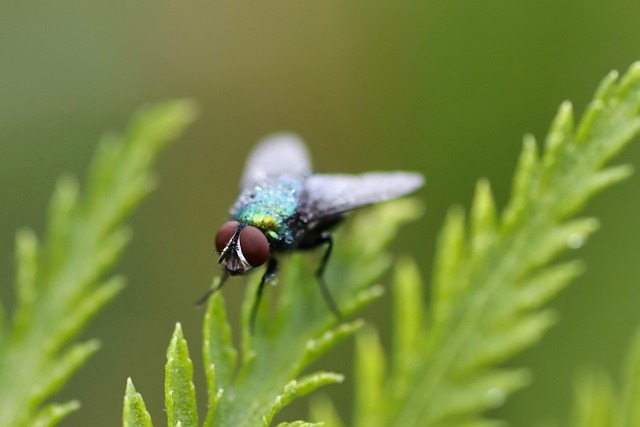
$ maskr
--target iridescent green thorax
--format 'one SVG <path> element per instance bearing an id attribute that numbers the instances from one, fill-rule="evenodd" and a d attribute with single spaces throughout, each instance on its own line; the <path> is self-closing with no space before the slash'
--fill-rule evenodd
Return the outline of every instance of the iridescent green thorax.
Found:
<path id="1" fill-rule="evenodd" d="M 303 187 L 301 181 L 288 178 L 281 178 L 271 182 L 265 183 L 243 191 L 239 196 L 231 210 L 231 215 L 236 221 L 259 228 L 264 232 L 270 241 L 279 240 L 291 240 L 293 236 L 286 220 L 295 214 Z"/>

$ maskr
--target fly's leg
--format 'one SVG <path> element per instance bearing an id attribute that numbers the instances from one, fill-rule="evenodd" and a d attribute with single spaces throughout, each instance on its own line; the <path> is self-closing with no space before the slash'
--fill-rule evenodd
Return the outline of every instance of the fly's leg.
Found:
<path id="1" fill-rule="evenodd" d="M 216 286 L 212 286 L 201 298 L 196 301 L 196 306 L 200 307 L 201 306 L 205 303 L 206 303 L 210 296 L 222 288 L 226 281 L 229 276 L 228 272 L 225 271 L 223 275 L 219 280 L 217 285 Z"/>
<path id="2" fill-rule="evenodd" d="M 317 243 L 318 245 L 323 244 L 327 244 L 326 250 L 322 257 L 320 265 L 316 273 L 317 278 L 322 295 L 326 303 L 338 320 L 341 320 L 342 316 L 339 308 L 328 287 L 324 278 L 324 272 L 333 248 L 333 240 L 332 235 L 328 232 L 324 232 L 320 234 Z"/>
<path id="3" fill-rule="evenodd" d="M 250 315 L 250 321 L 249 325 L 251 334 L 255 333 L 255 323 L 259 306 L 264 288 L 265 284 L 270 280 L 274 278 L 277 273 L 279 267 L 277 262 L 275 258 L 271 257 L 268 262 L 267 269 L 262 277 L 257 289 L 255 298 L 252 305 Z"/>

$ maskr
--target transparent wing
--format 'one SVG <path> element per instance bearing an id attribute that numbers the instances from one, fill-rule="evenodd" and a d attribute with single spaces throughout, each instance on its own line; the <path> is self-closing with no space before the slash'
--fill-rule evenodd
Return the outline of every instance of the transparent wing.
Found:
<path id="1" fill-rule="evenodd" d="M 317 219 L 345 212 L 363 206 L 393 199 L 411 193 L 423 185 L 424 179 L 421 174 L 408 172 L 374 172 L 358 175 L 326 174 L 311 175 L 305 182 L 305 191 L 306 197 L 303 208 L 310 216 L 311 220 Z"/>
<path id="2" fill-rule="evenodd" d="M 245 189 L 250 188 L 270 178 L 286 175 L 293 176 L 305 176 L 311 174 L 311 164 L 309 155 L 305 145 L 297 135 L 290 133 L 278 133 L 265 138 L 257 145 L 248 157 L 241 182 L 241 189 Z"/>

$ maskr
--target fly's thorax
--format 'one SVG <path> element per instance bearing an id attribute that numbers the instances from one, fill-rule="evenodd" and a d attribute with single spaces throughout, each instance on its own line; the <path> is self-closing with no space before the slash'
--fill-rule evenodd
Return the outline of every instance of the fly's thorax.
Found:
<path id="1" fill-rule="evenodd" d="M 258 228 L 271 240 L 278 240 L 283 229 L 284 221 L 280 218 L 272 214 L 266 210 L 257 206 L 251 206 L 242 210 L 236 218 L 239 222 Z"/>
<path id="2" fill-rule="evenodd" d="M 236 201 L 231 211 L 232 217 L 238 222 L 252 226 L 262 230 L 271 243 L 279 242 L 290 239 L 289 219 L 296 214 L 302 192 L 303 184 L 301 180 L 283 177 L 275 180 L 263 182 L 251 188 L 243 190 Z"/>

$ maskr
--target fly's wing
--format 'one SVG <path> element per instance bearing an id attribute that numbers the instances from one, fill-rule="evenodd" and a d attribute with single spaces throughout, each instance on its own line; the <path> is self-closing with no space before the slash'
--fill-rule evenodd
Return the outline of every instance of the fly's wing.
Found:
<path id="1" fill-rule="evenodd" d="M 241 189 L 248 189 L 269 179 L 281 176 L 303 177 L 311 174 L 311 164 L 308 152 L 303 142 L 297 135 L 290 133 L 279 133 L 270 136 L 264 139 L 257 145 L 249 156 L 246 163 L 241 183 Z"/>
<path id="2" fill-rule="evenodd" d="M 359 175 L 325 174 L 311 175 L 305 182 L 305 191 L 306 197 L 302 208 L 310 220 L 314 220 L 339 214 L 360 207 L 393 199 L 411 193 L 423 185 L 424 179 L 421 174 L 408 172 L 373 172 Z"/>

